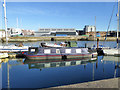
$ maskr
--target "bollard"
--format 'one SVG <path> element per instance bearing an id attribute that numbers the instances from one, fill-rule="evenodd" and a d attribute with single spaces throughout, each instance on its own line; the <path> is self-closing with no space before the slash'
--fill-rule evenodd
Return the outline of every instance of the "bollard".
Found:
<path id="1" fill-rule="evenodd" d="M 86 49 L 87 45 L 85 42 L 85 47 Z"/>
<path id="2" fill-rule="evenodd" d="M 99 47 L 99 38 L 97 38 L 97 50 Z"/>

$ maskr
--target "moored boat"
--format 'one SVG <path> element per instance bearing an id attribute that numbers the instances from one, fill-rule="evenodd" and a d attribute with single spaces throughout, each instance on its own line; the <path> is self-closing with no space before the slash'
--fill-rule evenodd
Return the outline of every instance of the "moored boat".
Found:
<path id="1" fill-rule="evenodd" d="M 120 51 L 119 44 L 119 28 L 120 30 L 119 26 L 120 28 L 119 23 L 119 19 L 120 21 L 119 17 L 120 13 L 119 11 L 120 5 L 120 1 L 118 0 L 118 7 L 117 20 L 117 35 L 116 39 L 117 43 L 117 47 L 115 48 L 103 48 L 103 51 L 105 55 L 119 56 L 120 56 L 120 52 L 119 49 Z M 107 37 L 104 39 L 106 40 Z M 107 36 L 107 34 L 105 35 Z"/>
<path id="2" fill-rule="evenodd" d="M 104 54 L 107 55 L 116 56 L 120 56 L 120 49 L 116 48 L 103 48 Z"/>
<path id="3" fill-rule="evenodd" d="M 25 51 L 23 52 L 28 51 L 29 46 L 20 46 L 11 45 L 7 46 L 0 46 L 0 52 L 22 52 Z"/>
<path id="4" fill-rule="evenodd" d="M 66 43 L 62 42 L 60 44 L 54 43 L 49 43 L 45 42 L 40 44 L 42 45 L 40 46 L 45 47 L 66 47 L 68 45 Z"/>
<path id="5" fill-rule="evenodd" d="M 56 47 L 58 48 L 53 47 L 55 48 L 50 47 L 52 48 L 48 47 L 48 48 L 43 47 L 37 48 L 39 47 L 30 47 L 28 52 L 24 53 L 25 57 L 28 59 L 36 60 L 37 59 L 47 59 L 45 60 L 50 59 L 65 59 L 63 60 L 73 58 L 80 58 L 78 59 L 85 57 L 83 58 L 88 57 L 92 57 L 90 58 L 95 57 L 97 56 L 96 53 L 92 53 L 88 52 L 88 48 L 84 48 L 74 47 L 58 47 L 60 48 Z"/>
<path id="6" fill-rule="evenodd" d="M 8 53 L 0 53 L 0 59 L 5 58 L 9 57 L 8 56 Z"/>

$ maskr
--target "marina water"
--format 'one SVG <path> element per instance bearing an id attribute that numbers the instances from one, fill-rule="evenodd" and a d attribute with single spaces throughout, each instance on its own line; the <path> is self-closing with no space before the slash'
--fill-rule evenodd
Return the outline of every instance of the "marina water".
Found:
<path id="1" fill-rule="evenodd" d="M 97 60 L 92 61 L 88 60 L 76 60 L 70 61 L 69 60 L 69 65 L 65 63 L 68 63 L 67 61 L 62 61 L 52 62 L 52 64 L 53 66 L 48 65 L 49 63 L 49 61 L 47 62 L 48 64 L 46 65 L 42 65 L 41 62 L 37 61 L 39 62 L 30 61 L 32 62 L 24 62 L 28 60 L 23 59 L 25 58 L 17 59 L 7 59 L 2 63 L 1 64 L 0 72 L 2 75 L 2 88 L 45 88 L 58 86 L 65 85 L 80 83 L 92 81 L 107 79 L 112 78 L 120 77 L 120 59 L 118 56 L 117 58 L 113 56 L 108 57 L 104 56 L 98 56 Z M 89 41 L 77 41 L 79 47 L 84 47 L 85 43 L 90 44 L 90 45 L 94 43 L 95 42 Z M 116 47 L 116 42 L 112 41 L 106 41 L 105 45 L 111 47 Z M 39 46 L 39 43 L 41 42 L 28 42 L 23 44 L 26 45 Z M 104 44 L 105 43 L 101 41 L 100 44 Z M 12 44 L 14 43 L 9 43 L 9 45 Z"/>

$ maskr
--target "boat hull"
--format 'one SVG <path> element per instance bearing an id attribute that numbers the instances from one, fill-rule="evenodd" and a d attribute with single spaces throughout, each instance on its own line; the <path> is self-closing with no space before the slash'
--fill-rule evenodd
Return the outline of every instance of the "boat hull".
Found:
<path id="1" fill-rule="evenodd" d="M 114 49 L 103 49 L 104 54 L 110 56 L 120 56 L 120 49 L 112 48 Z"/>
<path id="2" fill-rule="evenodd" d="M 96 57 L 98 55 L 88 54 L 80 54 L 76 55 L 25 55 L 26 58 L 32 60 L 41 60 L 46 59 L 44 60 L 55 59 L 69 59 L 80 58 L 78 59 L 82 58 L 86 58 L 90 57 L 88 58 Z"/>
<path id="3" fill-rule="evenodd" d="M 28 48 L 30 47 L 26 46 L 19 47 L 17 46 L 12 45 L 8 46 L 0 46 L 0 52 L 23 52 L 28 51 Z"/>
<path id="4" fill-rule="evenodd" d="M 9 57 L 8 56 L 8 53 L 0 53 L 0 59 L 5 58 Z"/>

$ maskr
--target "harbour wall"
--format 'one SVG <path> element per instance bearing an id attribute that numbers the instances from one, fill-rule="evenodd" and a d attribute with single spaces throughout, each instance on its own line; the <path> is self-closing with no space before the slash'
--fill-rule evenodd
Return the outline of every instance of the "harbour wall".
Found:
<path id="1" fill-rule="evenodd" d="M 51 41 L 51 40 L 53 37 L 55 41 L 69 41 L 67 40 L 74 41 L 93 41 L 98 39 L 96 37 L 94 40 L 94 37 L 90 37 L 80 36 L 64 36 L 66 37 L 60 36 L 47 36 L 49 37 L 46 36 L 42 37 L 44 36 L 40 37 L 10 37 L 8 38 L 8 42 L 29 42 L 42 41 Z M 107 37 L 106 41 L 116 41 L 116 37 Z M 105 37 L 99 37 L 100 42 L 101 41 L 104 41 L 105 39 Z M 6 38 L 4 38 L 0 39 L 4 42 L 6 42 Z M 120 37 L 119 38 L 120 40 Z"/>
<path id="2" fill-rule="evenodd" d="M 59 88 L 64 89 L 70 88 L 68 89 L 72 88 L 71 89 L 79 88 L 80 89 L 91 88 L 96 88 L 94 89 L 99 88 L 100 89 L 101 88 L 105 88 L 103 89 L 108 88 L 108 90 L 111 88 L 114 88 L 113 89 L 114 90 L 115 89 L 119 90 L 120 87 L 119 82 L 120 78 L 114 78 L 110 79 L 107 79 L 95 81 L 82 83 L 74 84 L 61 86 L 53 87 L 55 89 L 61 89 Z M 112 90 L 112 89 L 111 89 L 111 90 Z"/>

